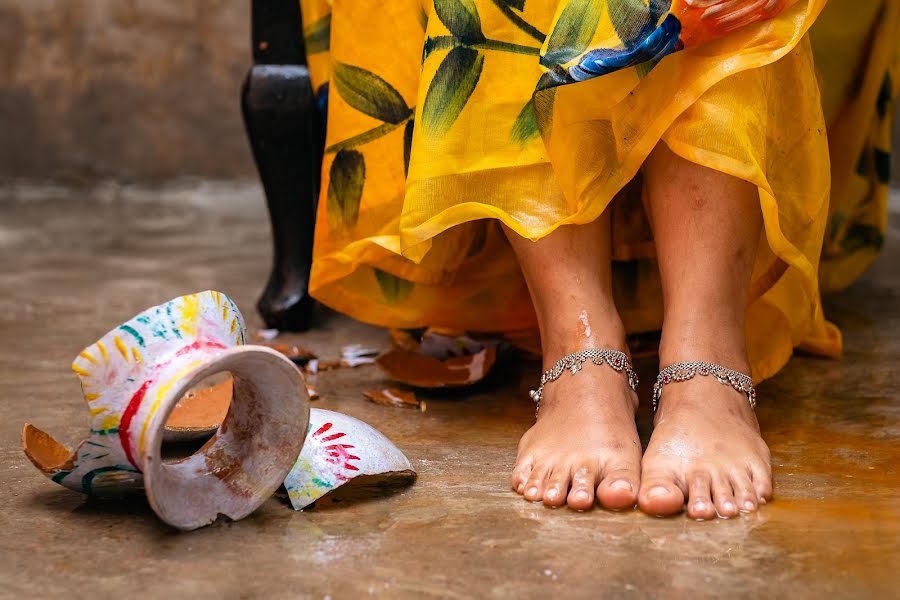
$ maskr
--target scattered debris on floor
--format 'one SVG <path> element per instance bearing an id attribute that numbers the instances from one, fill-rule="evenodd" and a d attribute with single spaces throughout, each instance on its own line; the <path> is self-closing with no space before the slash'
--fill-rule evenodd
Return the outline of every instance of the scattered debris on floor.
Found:
<path id="1" fill-rule="evenodd" d="M 393 348 L 378 356 L 375 362 L 389 378 L 413 387 L 430 389 L 448 387 L 458 387 L 470 385 L 482 380 L 491 370 L 495 364 L 499 340 L 480 341 L 461 333 L 427 329 L 418 340 L 411 331 L 390 330 Z"/>
<path id="2" fill-rule="evenodd" d="M 269 341 L 273 340 L 278 337 L 280 333 L 278 329 L 259 329 L 256 334 L 256 338 L 263 341 Z"/>
<path id="3" fill-rule="evenodd" d="M 425 412 L 427 407 L 424 400 L 419 400 L 414 392 L 401 390 L 396 388 L 387 388 L 379 390 L 369 390 L 363 392 L 364 396 L 369 400 L 379 405 L 408 408 L 418 408 L 421 412 Z"/>
<path id="4" fill-rule="evenodd" d="M 317 359 L 316 354 L 309 350 L 299 346 L 280 343 L 273 344 L 263 344 L 281 353 L 298 365 L 306 365 L 309 361 Z"/>

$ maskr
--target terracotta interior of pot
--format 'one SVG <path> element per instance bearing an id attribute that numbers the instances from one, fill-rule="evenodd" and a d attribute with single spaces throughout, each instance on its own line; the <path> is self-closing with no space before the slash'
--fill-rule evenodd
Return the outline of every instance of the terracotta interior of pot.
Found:
<path id="1" fill-rule="evenodd" d="M 300 376 L 292 363 L 271 353 L 241 348 L 242 352 L 227 355 L 194 376 L 173 397 L 182 398 L 185 390 L 190 390 L 210 377 L 230 372 L 233 383 L 233 398 L 224 421 L 210 440 L 190 456 L 171 462 L 162 462 L 160 450 L 164 419 L 154 426 L 154 444 L 145 458 L 145 474 L 148 497 L 157 513 L 170 524 L 187 529 L 201 526 L 215 520 L 219 514 L 238 520 L 251 512 L 277 489 L 299 453 L 308 424 L 308 398 Z M 175 406 L 173 401 L 164 415 L 167 420 Z"/>

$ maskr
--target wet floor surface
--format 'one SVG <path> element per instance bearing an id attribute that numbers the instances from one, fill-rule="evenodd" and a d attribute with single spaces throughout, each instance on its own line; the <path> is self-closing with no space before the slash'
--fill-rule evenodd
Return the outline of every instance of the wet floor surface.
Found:
<path id="1" fill-rule="evenodd" d="M 29 421 L 71 445 L 85 437 L 88 417 L 70 361 L 82 348 L 144 308 L 188 292 L 213 288 L 230 294 L 242 308 L 252 333 L 262 325 L 252 308 L 267 274 L 269 250 L 267 221 L 256 189 L 224 187 L 195 193 L 143 192 L 126 199 L 31 193 L 29 198 L 0 202 L 0 407 L 0 595 L 103 597 L 131 595 L 213 597 L 488 597 L 895 597 L 900 556 L 900 398 L 896 387 L 900 354 L 900 213 L 893 212 L 886 250 L 873 269 L 851 289 L 827 300 L 827 314 L 845 334 L 845 358 L 836 362 L 798 355 L 778 376 L 760 386 L 759 418 L 773 455 L 776 500 L 756 514 L 712 522 L 650 518 L 639 513 L 577 512 L 527 503 L 507 489 L 517 441 L 533 420 L 533 408 L 526 395 L 538 368 L 536 363 L 503 364 L 489 380 L 462 394 L 425 394 L 427 412 L 378 406 L 365 400 L 361 392 L 387 384 L 374 366 L 320 373 L 314 382 L 323 399 L 313 405 L 345 412 L 379 427 L 410 457 L 420 477 L 413 487 L 373 498 L 349 497 L 297 514 L 275 497 L 245 521 L 216 524 L 191 533 L 176 533 L 157 520 L 144 500 L 94 502 L 49 482 L 26 459 L 18 446 L 22 422 Z M 388 347 L 386 333 L 322 310 L 318 329 L 294 338 L 326 358 L 336 358 L 340 346 L 353 342 Z M 638 422 L 645 445 L 652 420 L 644 397 Z M 648 360 L 638 366 L 643 381 L 651 381 L 655 364 Z"/>

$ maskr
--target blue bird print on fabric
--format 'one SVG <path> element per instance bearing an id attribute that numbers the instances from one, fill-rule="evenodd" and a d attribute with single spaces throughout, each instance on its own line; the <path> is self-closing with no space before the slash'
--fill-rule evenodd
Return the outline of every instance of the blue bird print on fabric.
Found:
<path id="1" fill-rule="evenodd" d="M 577 64 L 568 69 L 568 74 L 572 81 L 583 81 L 642 63 L 659 60 L 665 56 L 683 48 L 683 44 L 680 39 L 682 29 L 680 21 L 670 13 L 657 27 L 647 24 L 636 37 L 636 43 L 630 44 L 626 41 L 624 49 L 602 48 L 591 50 L 582 57 Z"/>

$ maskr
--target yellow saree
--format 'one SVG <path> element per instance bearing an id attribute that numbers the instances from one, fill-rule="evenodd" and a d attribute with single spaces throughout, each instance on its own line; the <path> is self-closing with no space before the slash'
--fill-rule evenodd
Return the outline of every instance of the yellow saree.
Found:
<path id="1" fill-rule="evenodd" d="M 756 184 L 766 227 L 754 267 L 747 327 L 749 350 L 755 380 L 773 375 L 797 347 L 833 357 L 841 352 L 840 332 L 823 318 L 819 278 L 827 290 L 847 285 L 866 267 L 881 244 L 886 208 L 885 156 L 889 156 L 890 115 L 897 90 L 897 50 L 889 39 L 898 30 L 898 2 L 873 0 L 865 11 L 836 0 L 823 14 L 822 42 L 807 34 L 824 8 L 822 0 L 301 0 L 311 75 L 328 122 L 311 285 L 312 296 L 365 322 L 392 327 L 428 326 L 498 332 L 518 340 L 536 326 L 522 274 L 497 221 L 530 239 L 538 239 L 562 225 L 588 223 L 608 208 L 612 211 L 616 302 L 630 333 L 660 328 L 661 302 L 653 239 L 644 212 L 640 167 L 659 141 L 684 158 Z M 825 88 L 825 116 L 815 63 Z M 830 179 L 827 118 L 834 172 Z M 849 42 L 857 59 L 841 58 Z M 825 39 L 844 36 L 836 46 Z"/>

